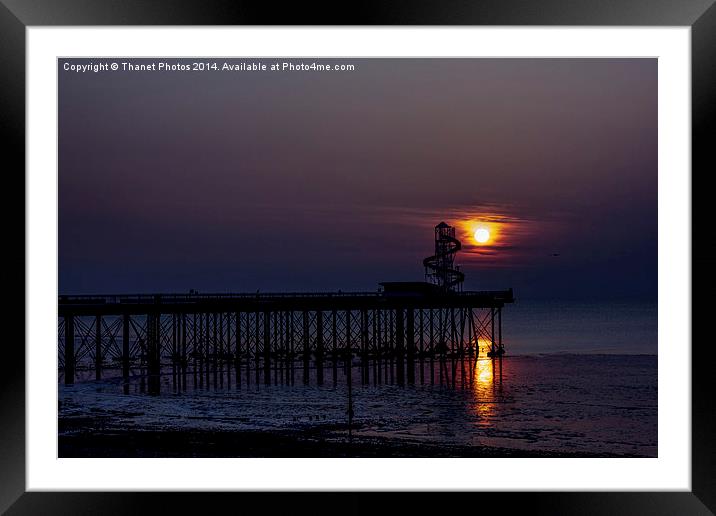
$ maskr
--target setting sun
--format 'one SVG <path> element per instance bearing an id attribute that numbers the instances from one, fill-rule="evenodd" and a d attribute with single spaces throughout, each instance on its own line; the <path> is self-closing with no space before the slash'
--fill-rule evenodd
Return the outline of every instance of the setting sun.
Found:
<path id="1" fill-rule="evenodd" d="M 474 236 L 476 242 L 481 243 L 486 243 L 490 239 L 490 235 L 489 231 L 485 228 L 480 228 L 475 231 Z"/>

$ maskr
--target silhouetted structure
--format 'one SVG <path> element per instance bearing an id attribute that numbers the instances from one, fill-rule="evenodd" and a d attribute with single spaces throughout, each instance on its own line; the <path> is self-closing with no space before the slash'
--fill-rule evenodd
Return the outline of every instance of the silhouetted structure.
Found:
<path id="1" fill-rule="evenodd" d="M 464 280 L 464 275 L 454 264 L 455 255 L 461 248 L 461 243 L 455 236 L 455 228 L 443 222 L 435 226 L 435 248 L 434 255 L 424 259 L 423 263 L 425 267 L 426 280 L 446 291 L 459 290 Z"/>
<path id="2" fill-rule="evenodd" d="M 415 282 L 385 282 L 380 292 L 203 294 L 193 291 L 188 294 L 59 296 L 59 362 L 66 384 L 73 384 L 78 368 L 93 368 L 98 380 L 104 367 L 121 367 L 123 377 L 128 380 L 131 367 L 139 366 L 147 371 L 150 391 L 157 389 L 161 366 L 170 365 L 186 374 L 188 366 L 196 374 L 206 372 L 207 385 L 211 369 L 215 375 L 217 362 L 234 364 L 238 383 L 243 369 L 248 376 L 254 368 L 257 384 L 261 375 L 270 384 L 272 363 L 293 367 L 295 361 L 302 362 L 306 382 L 310 363 L 315 363 L 317 383 L 323 383 L 324 361 L 331 360 L 334 371 L 339 360 L 348 365 L 358 356 L 367 380 L 369 360 L 394 360 L 398 384 L 414 382 L 415 359 L 454 356 L 478 356 L 481 343 L 490 357 L 504 353 L 502 338 L 502 306 L 514 301 L 512 289 L 501 291 L 453 291 L 465 276 L 453 267 L 454 255 L 461 248 L 452 227 L 442 223 L 436 227 L 436 255 L 424 260 L 435 283 Z"/>

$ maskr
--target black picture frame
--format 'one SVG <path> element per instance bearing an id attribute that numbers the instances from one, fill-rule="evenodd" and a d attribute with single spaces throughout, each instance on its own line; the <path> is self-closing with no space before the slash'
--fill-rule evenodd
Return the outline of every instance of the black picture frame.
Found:
<path id="1" fill-rule="evenodd" d="M 710 286 L 715 286 L 716 246 L 705 201 L 711 192 L 704 185 L 709 172 L 716 170 L 716 156 L 711 147 L 716 128 L 716 7 L 713 0 L 623 0 L 603 3 L 596 0 L 443 0 L 365 1 L 337 10 L 338 3 L 289 3 L 277 7 L 270 2 L 218 0 L 120 0 L 0 0 L 0 126 L 3 130 L 2 151 L 3 184 L 6 195 L 2 204 L 6 246 L 2 280 L 6 295 L 5 330 L 0 365 L 0 510 L 12 514 L 118 514 L 151 512 L 158 506 L 164 513 L 233 512 L 260 502 L 267 511 L 316 512 L 323 510 L 363 513 L 385 507 L 380 494 L 366 493 L 308 495 L 304 493 L 273 495 L 258 500 L 256 494 L 114 493 L 25 493 L 25 355 L 24 351 L 25 285 L 19 282 L 25 262 L 25 226 L 17 223 L 25 204 L 25 31 L 28 26 L 99 25 L 550 25 L 691 26 L 692 50 L 692 299 L 673 301 L 692 305 L 692 492 L 487 493 L 451 494 L 450 504 L 466 503 L 479 512 L 526 510 L 534 514 L 713 514 L 716 508 L 716 449 L 712 440 L 716 433 L 712 372 L 713 354 L 706 330 Z M 401 512 L 446 510 L 440 498 L 416 493 L 401 499 Z"/>

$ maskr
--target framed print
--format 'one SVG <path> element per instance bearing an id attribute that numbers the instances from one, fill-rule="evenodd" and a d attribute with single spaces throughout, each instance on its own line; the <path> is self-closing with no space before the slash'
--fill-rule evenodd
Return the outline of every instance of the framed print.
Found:
<path id="1" fill-rule="evenodd" d="M 713 403 L 709 396 L 710 349 L 693 329 L 702 328 L 713 265 L 708 213 L 696 211 L 707 189 L 697 187 L 712 161 L 708 136 L 712 130 L 716 9 L 707 2 L 657 6 L 634 1 L 611 6 L 547 3 L 537 14 L 522 4 L 364 6 L 350 17 L 316 9 L 269 12 L 252 5 L 219 2 L 164 12 L 143 5 L 5 4 L 2 11 L 3 122 L 8 127 L 9 189 L 24 190 L 25 327 L 8 351 L 4 376 L 3 505 L 11 513 L 150 510 L 152 502 L 181 512 L 206 504 L 206 492 L 191 498 L 134 491 L 239 491 L 352 491 L 349 504 L 370 508 L 374 491 L 466 491 L 483 506 L 513 510 L 525 504 L 539 513 L 712 513 L 714 502 Z M 405 508 L 432 504 L 417 496 Z"/>

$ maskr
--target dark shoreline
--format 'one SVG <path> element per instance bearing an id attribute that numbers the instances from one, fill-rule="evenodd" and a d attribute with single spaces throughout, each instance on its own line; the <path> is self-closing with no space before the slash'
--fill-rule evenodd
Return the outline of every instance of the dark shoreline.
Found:
<path id="1" fill-rule="evenodd" d="M 375 437 L 355 437 L 349 442 L 346 429 L 317 428 L 287 431 L 220 431 L 192 429 L 188 430 L 156 430 L 104 428 L 94 418 L 59 418 L 58 454 L 59 458 L 126 457 L 260 457 L 287 458 L 310 457 L 419 457 L 423 458 L 446 457 L 514 457 L 520 458 L 539 457 L 545 458 L 638 457 L 633 455 L 578 453 L 440 444 Z"/>

